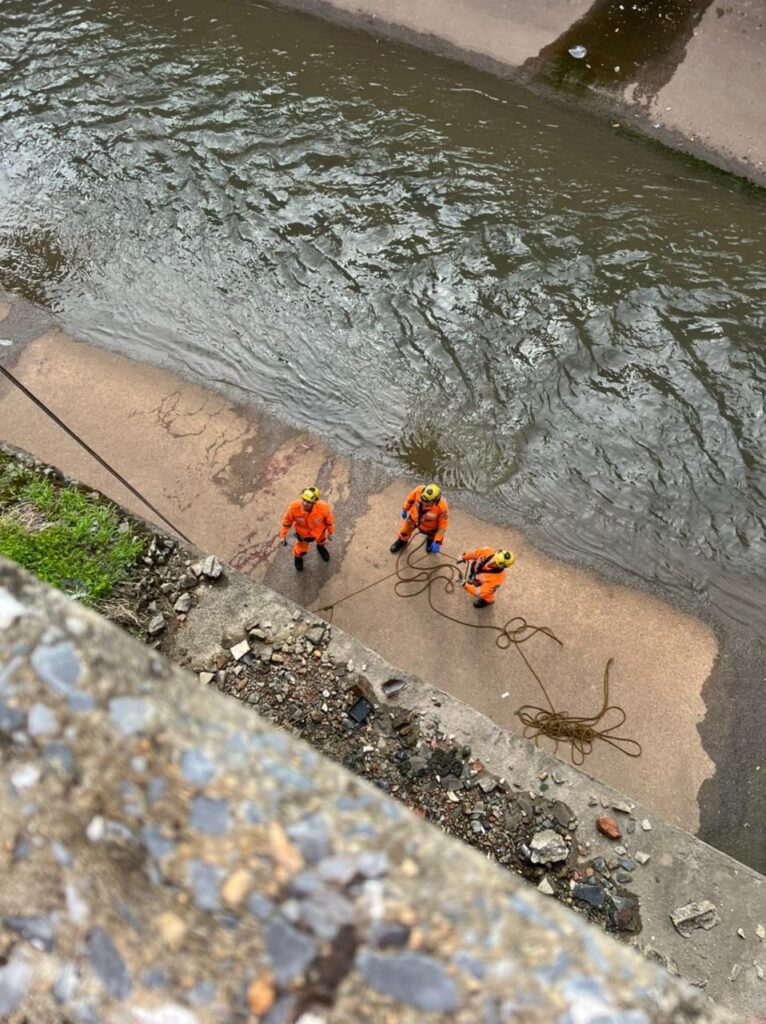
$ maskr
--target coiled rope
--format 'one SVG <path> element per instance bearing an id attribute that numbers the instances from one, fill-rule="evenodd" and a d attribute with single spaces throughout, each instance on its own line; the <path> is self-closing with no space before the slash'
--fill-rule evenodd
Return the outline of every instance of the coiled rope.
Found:
<path id="1" fill-rule="evenodd" d="M 609 670 L 614 659 L 608 659 L 604 675 L 602 707 L 593 716 L 576 716 L 555 709 L 547 689 L 522 649 L 522 645 L 540 633 L 563 647 L 562 643 L 549 627 L 532 625 L 521 616 L 514 616 L 502 625 L 473 623 L 449 614 L 433 604 L 433 589 L 440 582 L 443 593 L 452 594 L 463 579 L 456 560 L 447 554 L 442 557 L 452 559 L 425 566 L 417 556 L 426 543 L 424 539 L 420 544 L 402 549 L 398 554 L 394 570 L 364 586 L 314 610 L 331 622 L 335 607 L 395 577 L 394 592 L 400 598 L 414 598 L 425 592 L 430 608 L 439 616 L 459 625 L 474 629 L 495 631 L 495 645 L 502 650 L 514 648 L 541 689 L 548 706 L 524 705 L 515 712 L 524 726 L 523 735 L 538 745 L 541 735 L 554 741 L 554 755 L 562 742 L 569 744 L 573 764 L 580 766 L 592 751 L 596 740 L 600 739 L 631 757 L 641 756 L 642 748 L 638 741 L 614 734 L 626 721 L 626 711 L 619 705 L 609 703 Z M 607 727 L 597 728 L 603 719 L 613 711 L 620 716 L 619 721 Z"/>

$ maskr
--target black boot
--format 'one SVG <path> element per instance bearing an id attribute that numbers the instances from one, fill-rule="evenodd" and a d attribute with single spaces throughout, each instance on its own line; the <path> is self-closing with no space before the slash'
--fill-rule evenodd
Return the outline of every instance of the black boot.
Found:
<path id="1" fill-rule="evenodd" d="M 397 538 L 390 547 L 390 553 L 396 553 L 402 549 L 405 545 L 407 543 L 400 538 L 398 536 Z"/>
<path id="2" fill-rule="evenodd" d="M 317 544 L 317 551 L 324 562 L 329 562 L 330 558 L 330 554 L 327 548 L 323 545 Z"/>
<path id="3" fill-rule="evenodd" d="M 478 598 L 474 603 L 474 607 L 481 608 L 489 605 L 489 602 L 482 598 Z"/>
<path id="4" fill-rule="evenodd" d="M 303 571 L 303 560 L 302 556 L 294 556 L 294 560 L 295 568 L 298 572 Z"/>

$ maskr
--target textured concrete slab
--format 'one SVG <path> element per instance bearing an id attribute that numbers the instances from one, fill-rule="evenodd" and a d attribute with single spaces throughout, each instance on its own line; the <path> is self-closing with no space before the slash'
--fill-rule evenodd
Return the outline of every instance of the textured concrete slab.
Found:
<path id="1" fill-rule="evenodd" d="M 320 607 L 389 573 L 395 565 L 388 548 L 399 526 L 399 509 L 409 486 L 363 471 L 330 452 L 321 442 L 158 369 L 74 341 L 58 332 L 48 332 L 16 353 L 15 371 L 29 388 L 52 407 L 199 546 L 308 607 Z M 631 760 L 617 748 L 598 740 L 586 766 L 591 773 L 648 804 L 669 820 L 694 832 L 699 823 L 697 792 L 715 768 L 701 744 L 698 728 L 706 710 L 700 694 L 716 658 L 716 642 L 708 627 L 648 595 L 609 585 L 581 570 L 556 563 L 535 551 L 522 535 L 508 533 L 455 508 L 445 551 L 455 556 L 469 545 L 503 543 L 515 549 L 518 560 L 495 608 L 478 611 L 460 594 L 437 596 L 437 606 L 471 624 L 501 624 L 515 615 L 552 630 L 564 646 L 538 635 L 522 648 L 529 665 L 515 651 L 503 652 L 494 647 L 495 634 L 483 635 L 434 615 L 424 599 L 398 600 L 389 582 L 337 607 L 335 621 L 394 663 L 462 699 L 505 728 L 522 730 L 515 712 L 522 704 L 544 705 L 544 695 L 532 672 L 538 673 L 557 710 L 592 716 L 601 705 L 605 662 L 613 657 L 610 700 L 626 709 L 627 724 L 616 732 L 641 743 L 642 757 Z M 151 518 L 148 510 L 5 381 L 0 386 L 0 435 Z M 289 551 L 278 545 L 278 527 L 284 507 L 303 487 L 315 480 L 335 506 L 339 527 L 328 566 L 310 552 L 304 574 L 295 573 Z"/>

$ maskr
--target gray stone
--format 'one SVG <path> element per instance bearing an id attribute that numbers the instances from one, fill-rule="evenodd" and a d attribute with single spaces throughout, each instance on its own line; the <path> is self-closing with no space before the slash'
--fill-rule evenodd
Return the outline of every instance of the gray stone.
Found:
<path id="1" fill-rule="evenodd" d="M 303 921 L 318 938 L 333 940 L 342 926 L 353 924 L 355 916 L 354 908 L 351 902 L 334 890 L 326 889 L 320 889 L 303 902 L 301 910 Z"/>
<path id="2" fill-rule="evenodd" d="M 188 613 L 192 606 L 192 597 L 189 592 L 185 592 L 176 600 L 173 606 L 174 611 L 179 614 L 184 614 Z"/>
<path id="3" fill-rule="evenodd" d="M 19 959 L 15 959 L 0 968 L 0 1014 L 4 1015 L 8 1014 L 16 1008 L 25 996 L 32 977 L 32 969 L 30 965 Z"/>
<path id="4" fill-rule="evenodd" d="M 670 917 L 676 929 L 683 937 L 688 938 L 694 930 L 700 928 L 708 930 L 720 923 L 720 918 L 714 905 L 708 901 L 692 902 L 676 909 L 670 913 Z"/>
<path id="5" fill-rule="evenodd" d="M 18 709 L 9 707 L 4 703 L 0 701 L 0 732 L 10 734 L 16 731 L 23 725 L 25 718 L 24 713 Z"/>
<path id="6" fill-rule="evenodd" d="M 30 916 L 9 916 L 4 918 L 4 922 L 7 927 L 19 934 L 37 949 L 50 953 L 53 948 L 55 937 L 55 929 L 51 917 L 43 915 L 32 915 Z"/>
<path id="7" fill-rule="evenodd" d="M 160 861 L 170 854 L 175 847 L 174 841 L 164 836 L 158 827 L 153 825 L 147 825 L 142 828 L 141 833 L 141 838 L 146 848 L 149 852 L 151 856 Z"/>
<path id="8" fill-rule="evenodd" d="M 82 672 L 82 667 L 76 650 L 70 642 L 63 642 L 47 647 L 39 647 L 32 654 L 31 661 L 38 678 L 57 694 L 69 696 L 74 693 Z"/>
<path id="9" fill-rule="evenodd" d="M 248 899 L 248 911 L 261 921 L 268 920 L 273 914 L 275 910 L 275 904 L 261 893 L 253 892 Z"/>
<path id="10" fill-rule="evenodd" d="M 544 829 L 533 836 L 530 845 L 530 859 L 532 863 L 547 864 L 566 860 L 569 852 L 566 842 L 558 833 L 551 829 Z"/>
<path id="11" fill-rule="evenodd" d="M 56 1002 L 60 1004 L 64 1004 L 73 1000 L 76 994 L 79 978 L 77 967 L 75 963 L 68 961 L 63 963 L 57 977 L 53 991 Z"/>
<path id="12" fill-rule="evenodd" d="M 606 896 L 604 889 L 597 885 L 589 884 L 577 884 L 572 891 L 573 897 L 597 908 L 602 906 L 605 900 Z"/>
<path id="13" fill-rule="evenodd" d="M 41 776 L 41 769 L 37 764 L 27 763 L 13 769 L 10 775 L 10 782 L 17 790 L 27 788 L 36 785 Z"/>
<path id="14" fill-rule="evenodd" d="M 27 721 L 27 728 L 30 735 L 35 737 L 39 736 L 55 734 L 59 728 L 57 717 L 51 708 L 42 703 L 34 703 L 29 711 Z"/>
<path id="15" fill-rule="evenodd" d="M 350 883 L 356 875 L 358 870 L 356 859 L 348 855 L 339 855 L 325 858 L 318 864 L 317 871 L 320 878 L 324 881 L 344 886 Z"/>
<path id="16" fill-rule="evenodd" d="M 538 884 L 537 888 L 543 895 L 550 896 L 554 895 L 555 889 L 546 875 Z"/>
<path id="17" fill-rule="evenodd" d="M 299 932 L 281 918 L 268 924 L 265 933 L 266 946 L 272 964 L 274 976 L 278 984 L 286 986 L 303 973 L 317 956 L 318 950 L 314 941 Z"/>
<path id="18" fill-rule="evenodd" d="M 186 572 L 180 576 L 177 582 L 178 588 L 184 590 L 190 590 L 196 586 L 198 581 L 194 572 Z"/>
<path id="19" fill-rule="evenodd" d="M 639 864 L 644 865 L 649 861 L 650 855 L 642 851 L 638 851 L 634 854 L 634 858 Z"/>
<path id="20" fill-rule="evenodd" d="M 71 856 L 65 846 L 55 839 L 51 843 L 51 850 L 56 861 L 63 866 L 70 866 L 72 862 Z"/>
<path id="21" fill-rule="evenodd" d="M 150 636 L 153 636 L 163 631 L 166 624 L 164 616 L 162 613 L 158 613 L 157 615 L 153 616 L 148 625 L 147 631 Z"/>
<path id="22" fill-rule="evenodd" d="M 458 989 L 442 964 L 432 957 L 416 953 L 408 953 L 386 957 L 364 950 L 358 955 L 356 963 L 366 983 L 377 991 L 425 1012 L 444 1013 L 453 1013 L 459 1008 Z"/>
<path id="23" fill-rule="evenodd" d="M 214 799 L 203 796 L 196 796 L 192 802 L 189 823 L 192 828 L 210 835 L 218 836 L 225 835 L 231 825 L 228 800 L 223 799 Z"/>
<path id="24" fill-rule="evenodd" d="M 201 566 L 200 574 L 212 579 L 216 579 L 221 576 L 223 569 L 221 562 L 215 556 L 211 555 L 204 559 Z"/>
<path id="25" fill-rule="evenodd" d="M 287 828 L 287 835 L 298 848 L 306 861 L 310 863 L 315 863 L 327 857 L 330 852 L 330 845 L 331 841 L 330 832 L 324 817 L 317 813 L 306 818 Z"/>
<path id="26" fill-rule="evenodd" d="M 410 926 L 397 922 L 374 923 L 371 933 L 371 941 L 378 949 L 406 947 L 411 931 Z"/>
<path id="27" fill-rule="evenodd" d="M 652 827 L 651 823 L 650 823 L 649 819 L 642 819 L 641 826 L 642 830 L 647 831 L 651 831 Z"/>
<path id="28" fill-rule="evenodd" d="M 146 698 L 126 697 L 118 697 L 110 700 L 109 705 L 109 718 L 112 725 L 124 736 L 128 736 L 143 732 L 149 727 L 155 716 L 155 708 L 153 702 Z"/>
<path id="29" fill-rule="evenodd" d="M 55 742 L 46 745 L 43 751 L 43 756 L 47 766 L 60 777 L 66 779 L 70 779 L 74 777 L 75 771 L 75 759 L 74 754 L 70 747 L 61 743 Z"/>
<path id="30" fill-rule="evenodd" d="M 613 802 L 611 806 L 614 810 L 624 814 L 630 814 L 633 809 L 633 805 L 625 801 L 618 800 Z"/>
<path id="31" fill-rule="evenodd" d="M 231 647 L 230 652 L 232 656 L 236 661 L 239 661 L 247 655 L 250 651 L 250 646 L 248 640 L 242 640 L 241 642 Z"/>
<path id="32" fill-rule="evenodd" d="M 193 891 L 194 902 L 200 909 L 211 911 L 218 910 L 220 906 L 219 897 L 219 873 L 213 866 L 203 861 L 194 859 L 187 864 L 187 876 Z"/>
<path id="33" fill-rule="evenodd" d="M 205 753 L 200 748 L 193 748 L 184 752 L 181 763 L 181 772 L 185 781 L 194 785 L 206 785 L 216 776 L 217 770 Z"/>
<path id="34" fill-rule="evenodd" d="M 120 954 L 106 931 L 99 927 L 91 929 L 87 937 L 86 944 L 89 958 L 94 971 L 106 989 L 115 999 L 123 1000 L 130 994 L 132 987 L 132 982 L 127 968 Z"/>

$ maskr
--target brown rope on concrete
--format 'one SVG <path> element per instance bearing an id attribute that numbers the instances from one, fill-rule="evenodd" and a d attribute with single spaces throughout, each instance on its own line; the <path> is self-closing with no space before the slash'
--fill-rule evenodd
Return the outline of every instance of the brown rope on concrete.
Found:
<path id="1" fill-rule="evenodd" d="M 540 736 L 545 735 L 554 740 L 556 753 L 561 742 L 570 743 L 572 763 L 579 766 L 592 751 L 595 741 L 600 739 L 632 757 L 640 756 L 642 749 L 637 740 L 613 735 L 626 721 L 626 713 L 620 705 L 609 705 L 609 669 L 613 659 L 608 660 L 604 677 L 604 697 L 600 711 L 592 716 L 574 716 L 564 711 L 557 711 L 542 680 L 522 650 L 522 645 L 539 633 L 564 646 L 548 626 L 532 626 L 521 616 L 514 616 L 502 625 L 473 623 L 448 614 L 433 604 L 433 587 L 440 582 L 444 593 L 452 594 L 463 577 L 456 564 L 444 561 L 425 566 L 416 557 L 426 544 L 424 539 L 419 545 L 399 551 L 394 571 L 316 610 L 330 621 L 336 606 L 395 577 L 394 593 L 401 598 L 414 598 L 425 592 L 431 609 L 438 615 L 459 625 L 474 629 L 495 631 L 495 645 L 502 650 L 514 648 L 539 686 L 548 705 L 547 709 L 527 704 L 515 712 L 524 725 L 524 736 L 538 742 Z M 603 718 L 615 711 L 621 716 L 620 720 L 608 728 L 597 729 Z M 402 557 L 406 551 L 407 556 L 403 566 Z"/>
<path id="2" fill-rule="evenodd" d="M 544 708 L 527 704 L 517 710 L 516 714 L 524 725 L 524 737 L 535 741 L 536 745 L 542 734 L 554 740 L 556 754 L 560 741 L 569 742 L 573 764 L 581 766 L 592 751 L 595 740 L 601 740 L 630 757 L 639 757 L 642 752 L 642 745 L 634 739 L 613 734 L 626 722 L 626 712 L 620 705 L 609 705 L 609 671 L 613 661 L 610 657 L 605 668 L 603 687 L 603 699 L 601 709 L 594 716 L 572 716 L 565 712 L 557 712 L 546 695 L 550 708 Z M 621 717 L 609 727 L 598 729 L 598 725 L 611 712 L 615 712 Z"/>

